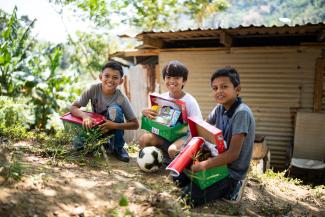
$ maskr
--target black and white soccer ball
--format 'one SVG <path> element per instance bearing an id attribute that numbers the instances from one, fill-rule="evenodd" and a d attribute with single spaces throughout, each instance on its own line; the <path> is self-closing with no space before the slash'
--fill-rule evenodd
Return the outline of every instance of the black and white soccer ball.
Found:
<path id="1" fill-rule="evenodd" d="M 137 157 L 137 162 L 140 169 L 146 172 L 153 172 L 159 170 L 160 166 L 161 166 L 163 161 L 163 157 L 162 153 L 158 148 L 153 146 L 148 146 L 150 147 L 146 147 L 140 150 Z"/>

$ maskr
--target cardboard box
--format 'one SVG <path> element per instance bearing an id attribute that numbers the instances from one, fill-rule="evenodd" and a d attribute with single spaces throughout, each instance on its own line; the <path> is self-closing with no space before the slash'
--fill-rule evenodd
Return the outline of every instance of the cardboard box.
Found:
<path id="1" fill-rule="evenodd" d="M 222 166 L 221 166 L 208 169 L 204 171 L 201 171 L 194 173 L 191 171 L 187 169 L 184 170 L 185 174 L 197 185 L 199 186 L 201 190 L 203 190 L 217 182 L 223 179 L 228 176 L 228 169 L 226 165 Z"/>
<path id="2" fill-rule="evenodd" d="M 182 123 L 179 123 L 172 127 L 169 127 L 165 125 L 159 123 L 144 116 L 142 118 L 141 125 L 141 129 L 142 129 L 160 136 L 171 142 L 173 142 L 179 138 L 185 135 L 186 135 L 188 127 L 187 124 L 187 120 L 186 105 L 184 101 L 178 100 L 172 99 L 172 100 L 164 98 L 158 94 L 154 93 L 150 95 L 151 106 L 156 105 L 166 106 L 170 106 L 174 108 L 176 108 L 181 111 L 181 119 Z"/>

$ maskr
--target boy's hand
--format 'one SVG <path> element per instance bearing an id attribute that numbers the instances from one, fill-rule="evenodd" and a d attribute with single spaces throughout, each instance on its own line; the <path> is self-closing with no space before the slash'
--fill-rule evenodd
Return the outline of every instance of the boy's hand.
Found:
<path id="1" fill-rule="evenodd" d="M 193 163 L 191 167 L 191 171 L 194 173 L 204 170 L 205 170 L 207 169 L 203 166 L 202 162 L 203 162 L 205 161 L 199 162 L 197 161 Z"/>
<path id="2" fill-rule="evenodd" d="M 86 116 L 88 117 L 83 118 L 83 124 L 82 122 L 83 127 L 87 130 L 93 127 L 93 121 L 90 117 Z"/>
<path id="3" fill-rule="evenodd" d="M 105 120 L 105 123 L 104 123 L 100 125 L 99 124 L 99 129 L 100 129 L 102 133 L 106 133 L 113 129 L 116 129 L 115 125 L 116 123 L 112 121 L 109 120 Z"/>
<path id="4" fill-rule="evenodd" d="M 149 108 L 142 111 L 142 113 L 143 115 L 150 119 L 155 119 L 158 114 L 157 111 L 153 110 Z"/>

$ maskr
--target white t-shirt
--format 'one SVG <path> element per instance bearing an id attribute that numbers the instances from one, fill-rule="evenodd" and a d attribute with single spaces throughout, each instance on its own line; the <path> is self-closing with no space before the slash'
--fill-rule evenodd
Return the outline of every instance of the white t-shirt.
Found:
<path id="1" fill-rule="evenodd" d="M 203 119 L 202 116 L 198 103 L 195 98 L 191 95 L 187 93 L 185 93 L 185 95 L 179 100 L 181 100 L 186 103 L 187 118 L 188 117 L 195 116 L 201 119 Z M 169 99 L 175 99 L 170 97 L 169 92 L 166 92 L 160 95 L 163 97 Z"/>

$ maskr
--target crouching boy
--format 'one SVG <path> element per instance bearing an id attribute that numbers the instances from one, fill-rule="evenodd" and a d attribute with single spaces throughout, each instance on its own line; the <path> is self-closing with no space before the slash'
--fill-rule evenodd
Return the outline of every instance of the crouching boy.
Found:
<path id="1" fill-rule="evenodd" d="M 93 125 L 92 119 L 85 113 L 80 110 L 80 107 L 86 107 L 90 100 L 93 112 L 103 115 L 108 119 L 102 124 L 98 126 L 104 135 L 113 135 L 108 140 L 105 146 L 106 150 L 109 154 L 112 154 L 120 160 L 125 162 L 129 162 L 129 156 L 127 152 L 124 148 L 125 141 L 124 140 L 124 130 L 131 129 L 138 129 L 139 125 L 137 118 L 128 99 L 117 87 L 123 83 L 123 71 L 121 66 L 119 63 L 111 61 L 104 65 L 99 76 L 100 83 L 92 85 L 89 89 L 82 93 L 81 97 L 72 104 L 71 109 L 72 114 L 83 119 L 83 126 L 87 129 L 91 128 Z M 80 138 L 74 141 L 75 148 L 83 148 L 83 142 Z M 123 121 L 125 117 L 126 122 Z"/>
<path id="2" fill-rule="evenodd" d="M 211 86 L 214 98 L 218 104 L 208 116 L 207 122 L 222 130 L 225 140 L 228 145 L 227 150 L 219 155 L 200 162 L 191 166 L 191 171 L 196 172 L 223 165 L 227 165 L 229 176 L 222 180 L 203 190 L 190 181 L 183 173 L 175 179 L 182 188 L 183 195 L 189 195 L 192 203 L 195 206 L 221 198 L 230 202 L 236 203 L 240 201 L 245 180 L 249 167 L 252 153 L 252 149 L 255 136 L 255 121 L 252 113 L 249 107 L 243 103 L 239 95 L 241 89 L 240 84 L 240 78 L 238 72 L 233 68 L 227 67 L 217 70 L 211 77 Z"/>

